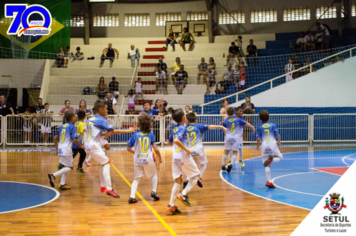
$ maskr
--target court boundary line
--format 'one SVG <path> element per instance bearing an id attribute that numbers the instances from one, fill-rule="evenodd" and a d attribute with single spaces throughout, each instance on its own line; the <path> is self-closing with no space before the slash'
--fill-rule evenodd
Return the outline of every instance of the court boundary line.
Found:
<path id="1" fill-rule="evenodd" d="M 220 178 L 226 183 L 232 187 L 233 187 L 240 190 L 244 192 L 255 196 L 267 200 L 279 203 L 290 206 L 298 208 L 305 210 L 311 211 L 313 209 L 310 209 L 294 205 L 286 203 L 271 199 L 255 194 L 247 191 L 238 187 L 233 185 L 230 183 L 224 178 L 223 178 L 222 174 L 222 170 L 220 170 Z"/>
<path id="2" fill-rule="evenodd" d="M 137 190 L 136 192 L 137 195 L 143 202 L 151 211 L 156 217 L 171 234 L 171 235 L 176 236 L 178 235 L 175 232 L 165 221 L 156 211 L 143 197 Z M 116 167 L 113 163 L 110 163 L 111 165 L 121 177 L 131 189 L 131 184 L 124 176 Z"/>
<path id="3" fill-rule="evenodd" d="M 354 154 L 350 154 L 346 156 L 342 157 L 342 162 L 346 165 L 350 167 L 351 165 L 345 162 L 344 160 L 346 159 L 356 161 L 356 160 L 352 159 L 349 159 L 348 157 L 356 154 L 356 153 L 352 153 Z"/>
<path id="4" fill-rule="evenodd" d="M 37 207 L 48 204 L 54 201 L 59 198 L 60 194 L 59 191 L 53 188 L 46 186 L 38 184 L 28 183 L 19 182 L 9 181 L 0 181 L 0 183 L 3 182 L 14 183 L 19 184 L 23 184 L 39 186 L 44 187 L 53 191 L 56 193 L 56 196 L 52 199 L 46 202 L 36 205 L 24 208 L 13 210 L 2 212 L 0 212 L 0 214 L 3 214 L 13 212 L 24 210 L 25 210 Z"/>

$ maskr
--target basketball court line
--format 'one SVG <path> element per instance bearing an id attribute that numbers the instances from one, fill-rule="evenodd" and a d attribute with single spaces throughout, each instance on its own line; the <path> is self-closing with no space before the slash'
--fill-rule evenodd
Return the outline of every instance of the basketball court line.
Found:
<path id="1" fill-rule="evenodd" d="M 345 159 L 351 160 L 355 161 L 355 159 L 349 158 L 348 157 L 356 154 L 352 154 L 342 157 L 342 161 L 345 165 L 350 166 L 351 166 L 351 165 L 345 162 Z"/>
<path id="2" fill-rule="evenodd" d="M 0 214 L 8 213 L 13 212 L 29 209 L 41 206 L 49 203 L 52 202 L 57 199 L 60 195 L 59 191 L 56 190 L 56 189 L 42 185 L 29 183 L 18 182 L 10 181 L 0 181 L 1 182 L 13 183 L 20 184 L 18 183 L 22 184 L 33 185 L 44 187 L 53 190 L 56 194 L 56 196 L 52 199 L 49 201 L 36 205 L 29 207 L 13 210 L 2 212 L 0 212 Z"/>
<path id="3" fill-rule="evenodd" d="M 177 235 L 173 230 L 164 220 L 153 208 L 143 197 L 137 190 L 136 193 L 137 195 L 151 211 L 163 225 L 173 236 L 177 236 Z M 111 165 L 121 177 L 129 186 L 131 189 L 131 184 L 124 176 L 116 167 L 113 163 L 110 163 Z"/>

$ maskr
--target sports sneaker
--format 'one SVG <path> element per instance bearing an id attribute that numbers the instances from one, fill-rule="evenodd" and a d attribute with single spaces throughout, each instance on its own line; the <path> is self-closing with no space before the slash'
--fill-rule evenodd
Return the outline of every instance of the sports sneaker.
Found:
<path id="1" fill-rule="evenodd" d="M 84 170 L 81 168 L 79 168 L 75 171 L 82 174 L 85 174 Z"/>
<path id="2" fill-rule="evenodd" d="M 154 198 L 155 202 L 156 201 L 160 200 L 160 198 L 157 194 L 156 192 L 152 191 L 151 193 L 151 197 Z"/>
<path id="3" fill-rule="evenodd" d="M 201 189 L 203 187 L 202 180 L 200 177 L 197 182 L 197 184 Z"/>
<path id="4" fill-rule="evenodd" d="M 191 207 L 191 205 L 188 200 L 187 196 L 185 196 L 181 193 L 180 192 L 177 196 L 177 199 L 181 201 L 187 206 Z"/>
<path id="5" fill-rule="evenodd" d="M 139 201 L 135 198 L 131 198 L 130 196 L 128 203 L 131 204 L 137 203 Z"/>
<path id="6" fill-rule="evenodd" d="M 230 173 L 232 169 L 233 165 L 230 161 L 227 167 L 227 172 Z"/>
<path id="7" fill-rule="evenodd" d="M 59 189 L 62 190 L 70 190 L 71 188 L 71 187 L 65 184 L 64 185 L 60 185 Z"/>
<path id="8" fill-rule="evenodd" d="M 263 167 L 266 167 L 272 163 L 273 161 L 273 157 L 271 154 L 266 161 L 265 161 L 263 165 L 265 166 Z"/>
<path id="9" fill-rule="evenodd" d="M 57 166 L 57 171 L 61 170 L 63 168 L 62 164 L 58 163 Z"/>
<path id="10" fill-rule="evenodd" d="M 106 187 L 101 187 L 100 190 L 102 193 L 106 191 Z"/>
<path id="11" fill-rule="evenodd" d="M 172 214 L 172 215 L 176 214 L 180 214 L 181 212 L 181 210 L 180 212 L 176 206 L 171 207 L 169 204 L 166 209 L 166 211 Z"/>
<path id="12" fill-rule="evenodd" d="M 241 160 L 239 160 L 239 162 L 241 166 L 241 167 L 245 167 L 245 165 L 243 161 Z"/>
<path id="13" fill-rule="evenodd" d="M 109 190 L 105 189 L 105 193 L 108 195 L 113 196 L 115 198 L 120 198 L 120 196 L 113 191 L 115 190 Z"/>
<path id="14" fill-rule="evenodd" d="M 89 162 L 85 161 L 84 163 L 88 166 L 92 166 L 92 164 L 91 164 L 89 160 Z"/>
<path id="15" fill-rule="evenodd" d="M 55 186 L 54 179 L 55 181 L 55 176 L 52 175 L 54 174 L 48 174 L 48 176 L 50 183 L 51 187 L 54 187 Z"/>
<path id="16" fill-rule="evenodd" d="M 189 180 L 185 180 L 187 181 L 184 181 L 183 185 L 183 189 L 185 189 L 185 188 L 189 182 Z"/>
<path id="17" fill-rule="evenodd" d="M 224 165 L 222 165 L 222 170 L 226 170 L 226 166 Z"/>
<path id="18" fill-rule="evenodd" d="M 272 183 L 268 181 L 267 180 L 266 185 L 268 188 L 275 188 L 276 186 Z"/>

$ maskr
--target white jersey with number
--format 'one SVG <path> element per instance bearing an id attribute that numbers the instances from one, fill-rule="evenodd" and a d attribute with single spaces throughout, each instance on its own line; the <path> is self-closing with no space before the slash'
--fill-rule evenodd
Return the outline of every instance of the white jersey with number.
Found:
<path id="1" fill-rule="evenodd" d="M 94 116 L 87 121 L 86 136 L 86 141 L 85 143 L 86 151 L 90 152 L 91 149 L 101 149 L 101 141 L 102 133 L 108 132 L 115 129 L 108 122 L 104 117 L 97 115 Z"/>

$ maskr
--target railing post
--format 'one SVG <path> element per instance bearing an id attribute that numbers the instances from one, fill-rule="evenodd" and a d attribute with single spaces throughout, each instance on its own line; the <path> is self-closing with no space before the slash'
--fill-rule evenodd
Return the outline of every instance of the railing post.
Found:
<path id="1" fill-rule="evenodd" d="M 310 64 L 310 73 L 314 72 L 312 70 L 312 64 Z"/>
<path id="2" fill-rule="evenodd" d="M 271 81 L 270 84 L 270 89 L 274 88 L 273 87 L 273 81 Z"/>
<path id="3" fill-rule="evenodd" d="M 201 114 L 204 114 L 204 106 L 202 106 L 201 110 Z"/>
<path id="4" fill-rule="evenodd" d="M 238 96 L 239 94 L 237 92 L 236 97 L 236 102 L 238 102 Z"/>
<path id="5" fill-rule="evenodd" d="M 160 118 L 160 137 L 161 147 L 163 147 L 165 138 L 165 118 L 166 117 L 162 116 Z"/>
<path id="6" fill-rule="evenodd" d="M 310 140 L 309 141 L 311 146 L 313 144 L 314 136 L 314 115 L 310 115 L 309 118 L 309 123 L 310 121 L 309 128 L 309 138 Z"/>
<path id="7" fill-rule="evenodd" d="M 352 56 L 352 49 L 350 49 L 350 59 Z"/>

